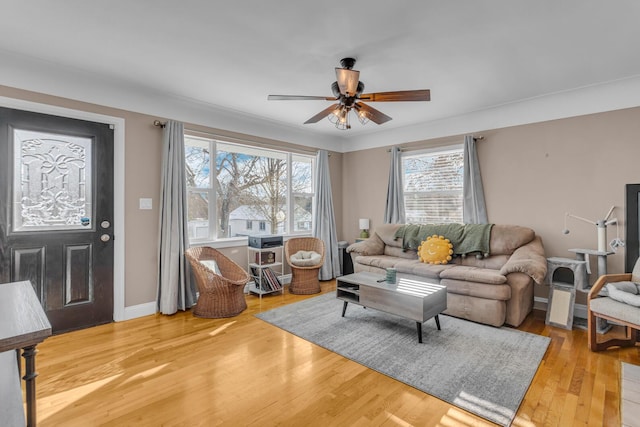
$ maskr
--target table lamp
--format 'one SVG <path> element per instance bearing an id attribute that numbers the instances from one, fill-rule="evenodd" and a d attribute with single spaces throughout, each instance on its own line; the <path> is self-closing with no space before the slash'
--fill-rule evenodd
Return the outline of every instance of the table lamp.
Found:
<path id="1" fill-rule="evenodd" d="M 369 236 L 368 229 L 369 231 L 369 219 L 364 218 L 360 218 L 362 219 L 359 219 L 359 229 L 361 230 L 360 237 L 361 238 L 368 238 Z"/>

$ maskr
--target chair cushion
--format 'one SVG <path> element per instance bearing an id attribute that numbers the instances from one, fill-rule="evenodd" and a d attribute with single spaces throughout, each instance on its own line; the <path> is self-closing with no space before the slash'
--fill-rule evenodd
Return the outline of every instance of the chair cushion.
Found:
<path id="1" fill-rule="evenodd" d="M 599 297 L 590 300 L 589 305 L 590 310 L 597 315 L 600 314 L 624 321 L 636 325 L 640 324 L 639 317 L 639 309 L 631 305 L 616 301 L 608 297 Z"/>
<path id="2" fill-rule="evenodd" d="M 222 275 L 218 266 L 217 262 L 214 260 L 200 260 L 199 262 L 203 265 L 211 270 L 216 274 L 221 276 Z"/>
<path id="3" fill-rule="evenodd" d="M 301 250 L 290 256 L 290 261 L 292 265 L 304 267 L 314 266 L 320 263 L 322 255 L 316 252 L 312 251 L 303 251 Z"/>

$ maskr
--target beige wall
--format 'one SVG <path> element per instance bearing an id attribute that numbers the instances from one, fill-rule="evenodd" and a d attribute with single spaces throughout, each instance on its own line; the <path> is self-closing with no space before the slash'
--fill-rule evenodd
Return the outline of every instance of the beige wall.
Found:
<path id="1" fill-rule="evenodd" d="M 161 129 L 153 125 L 153 121 L 162 118 L 21 90 L 0 85 L 0 96 L 67 108 L 121 118 L 125 120 L 125 308 L 155 301 L 157 276 L 158 209 L 160 189 L 161 150 L 162 134 Z M 331 153 L 330 166 L 332 177 L 332 187 L 338 227 L 342 226 L 340 214 L 342 210 L 341 165 L 341 153 Z M 237 134 L 190 124 L 184 124 L 187 128 L 215 134 L 241 138 L 252 141 L 257 145 L 265 144 L 276 147 L 302 147 L 277 141 Z M 221 249 L 243 267 L 247 262 L 247 252 L 245 246 Z M 139 210 L 139 198 L 153 198 L 153 210 Z"/>
<path id="2" fill-rule="evenodd" d="M 640 133 L 640 108 L 629 109 L 527 125 L 476 132 L 486 137 L 478 146 L 490 222 L 519 224 L 531 227 L 542 236 L 548 256 L 572 257 L 568 248 L 596 248 L 596 227 L 573 220 L 569 221 L 570 235 L 561 234 L 566 211 L 594 220 L 603 217 L 612 205 L 619 207 L 615 213 L 621 223 L 620 234 L 624 239 L 624 184 L 640 182 L 640 170 L 637 166 L 640 150 L 637 138 Z M 161 161 L 161 130 L 151 124 L 161 118 L 0 86 L 0 96 L 53 105 L 123 118 L 125 122 L 125 258 L 125 303 L 127 307 L 154 301 L 156 290 L 156 260 L 159 184 Z M 334 205 L 339 239 L 353 242 L 358 233 L 358 218 L 370 218 L 372 230 L 382 223 L 388 178 L 389 154 L 386 147 L 347 153 L 331 153 L 330 166 Z M 249 139 L 260 145 L 291 147 L 288 143 L 241 135 L 187 124 L 192 129 Z M 403 145 L 409 147 L 430 147 L 462 142 L 462 136 L 413 143 Z M 609 259 L 609 272 L 624 271 L 624 250 L 620 251 Z M 246 247 L 235 247 L 222 250 L 242 265 L 246 264 Z M 153 210 L 138 210 L 138 200 L 143 197 L 153 198 Z M 540 287 L 535 294 L 546 297 L 546 288 Z M 615 227 L 609 227 L 609 240 L 615 236 Z"/>
<path id="3" fill-rule="evenodd" d="M 593 220 L 604 217 L 612 205 L 618 206 L 614 214 L 621 222 L 620 237 L 624 239 L 625 184 L 640 182 L 640 142 L 640 108 L 629 109 L 514 127 L 476 132 L 486 138 L 478 143 L 478 154 L 481 166 L 489 219 L 493 223 L 506 223 L 524 225 L 532 228 L 542 237 L 547 256 L 574 257 L 569 248 L 597 248 L 596 227 L 576 220 L 569 220 L 570 235 L 563 234 L 565 211 Z M 358 234 L 357 219 L 361 217 L 371 218 L 373 228 L 382 223 L 386 196 L 389 155 L 386 148 L 348 153 L 344 155 L 343 171 L 345 183 L 343 190 L 345 195 L 343 217 L 344 223 L 343 234 L 354 238 Z M 624 272 L 624 250 L 620 249 L 615 255 L 609 257 L 609 272 Z M 425 147 L 462 142 L 463 136 L 413 143 L 405 146 Z M 608 242 L 616 236 L 616 227 L 608 227 Z M 546 297 L 547 287 L 537 287 L 536 295 Z M 581 295 L 577 301 L 582 304 L 585 299 Z M 591 263 L 595 270 L 596 263 L 594 259 Z"/>

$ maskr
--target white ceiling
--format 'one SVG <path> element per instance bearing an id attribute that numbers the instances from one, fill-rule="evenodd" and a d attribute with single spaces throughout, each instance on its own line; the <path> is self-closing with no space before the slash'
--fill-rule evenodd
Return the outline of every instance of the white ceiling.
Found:
<path id="1" fill-rule="evenodd" d="M 467 132 L 640 105 L 640 56 L 636 47 L 640 38 L 640 2 L 633 0 L 451 0 L 393 1 L 351 0 L 314 2 L 289 0 L 165 0 L 143 1 L 32 0 L 28 1 L 3 1 L 0 31 L 0 84 L 241 132 L 342 151 Z M 345 56 L 353 56 L 367 92 L 431 89 L 432 102 L 374 103 L 370 104 L 394 119 L 380 126 L 370 123 L 364 126 L 353 120 L 351 131 L 339 131 L 325 119 L 315 124 L 303 125 L 304 121 L 331 104 L 327 101 L 267 101 L 267 94 L 331 95 L 330 85 L 335 79 L 334 69 Z"/>

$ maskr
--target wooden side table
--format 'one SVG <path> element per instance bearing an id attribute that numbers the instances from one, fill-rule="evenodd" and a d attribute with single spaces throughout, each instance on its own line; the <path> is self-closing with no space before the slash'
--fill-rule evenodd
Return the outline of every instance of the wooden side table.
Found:
<path id="1" fill-rule="evenodd" d="M 30 282 L 25 281 L 2 284 L 0 286 L 0 333 L 0 353 L 12 350 L 21 351 L 25 362 L 25 374 L 21 379 L 25 380 L 26 398 L 26 409 L 27 427 L 36 427 L 36 385 L 35 380 L 37 376 L 35 365 L 36 346 L 51 335 L 51 325 L 40 303 Z"/>

